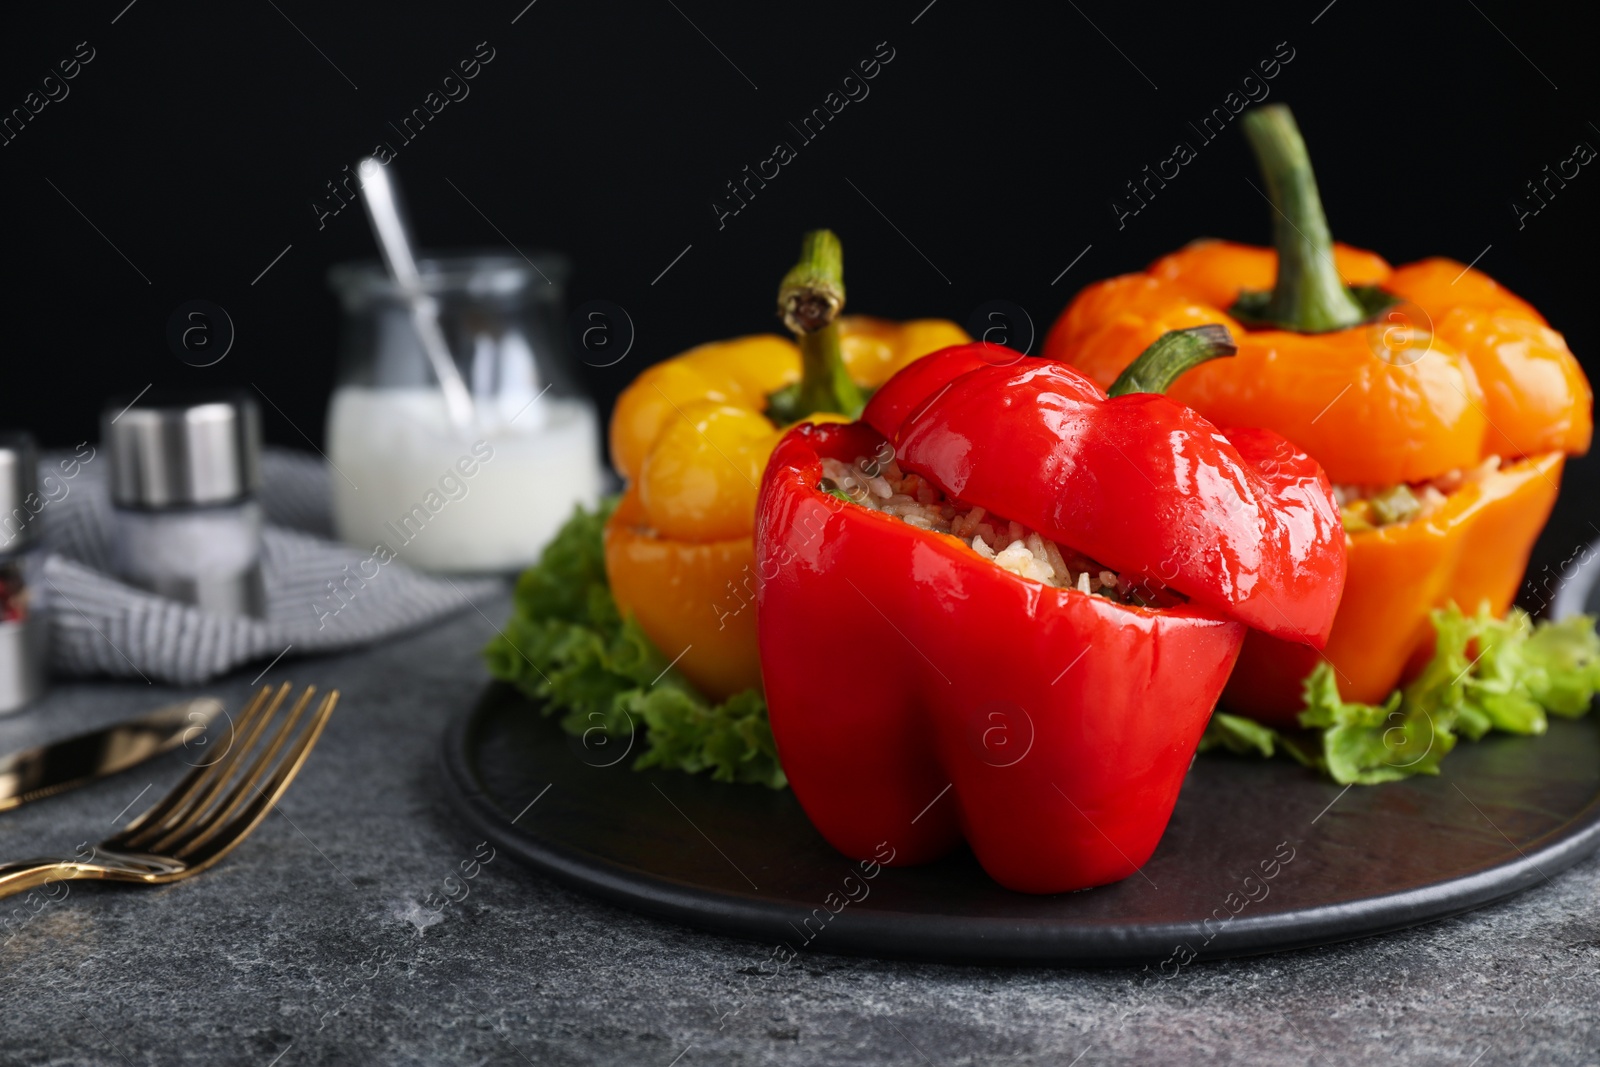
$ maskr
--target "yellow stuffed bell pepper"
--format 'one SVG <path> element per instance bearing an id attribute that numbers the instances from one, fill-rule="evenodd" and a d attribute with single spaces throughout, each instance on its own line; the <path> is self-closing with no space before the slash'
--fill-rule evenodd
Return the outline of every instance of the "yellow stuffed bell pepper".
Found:
<path id="1" fill-rule="evenodd" d="M 805 235 L 800 261 L 779 286 L 779 314 L 798 340 L 763 334 L 702 345 L 647 369 L 619 397 L 609 429 L 613 461 L 628 485 L 604 532 L 607 576 L 617 603 L 696 687 L 715 701 L 761 684 L 754 613 L 755 574 L 752 541 L 757 492 L 768 457 L 785 430 L 796 421 L 851 421 L 860 413 L 864 396 L 913 359 L 970 339 L 956 324 L 938 319 L 899 323 L 859 316 L 843 316 L 842 250 L 835 235 L 825 229 Z"/>

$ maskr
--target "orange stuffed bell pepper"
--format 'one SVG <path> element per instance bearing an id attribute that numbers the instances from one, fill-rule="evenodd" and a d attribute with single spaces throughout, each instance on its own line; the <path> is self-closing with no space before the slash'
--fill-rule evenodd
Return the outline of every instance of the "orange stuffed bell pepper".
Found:
<path id="1" fill-rule="evenodd" d="M 956 324 L 938 319 L 900 323 L 840 314 L 844 304 L 841 249 L 837 236 L 823 229 L 805 235 L 800 261 L 779 286 L 779 313 L 797 341 L 765 334 L 706 344 L 647 369 L 620 396 L 609 427 L 613 461 L 628 485 L 605 530 L 606 571 L 618 608 L 633 615 L 647 635 L 702 693 L 717 700 L 761 684 L 754 606 L 753 532 L 758 488 L 769 455 L 786 428 L 797 421 L 848 421 L 859 415 L 865 395 L 906 364 L 923 355 L 970 339 Z"/>
<path id="2" fill-rule="evenodd" d="M 1430 611 L 1453 601 L 1470 613 L 1486 602 L 1496 615 L 1505 614 L 1522 579 L 1529 553 L 1553 506 L 1565 455 L 1586 452 L 1592 432 L 1590 387 L 1566 343 L 1534 309 L 1483 274 L 1453 261 L 1433 258 L 1393 270 L 1379 255 L 1333 244 L 1303 141 L 1286 106 L 1272 105 L 1247 113 L 1241 121 L 1261 166 L 1273 206 L 1275 250 L 1217 241 L 1197 242 L 1140 272 L 1097 283 L 1082 291 L 1053 326 L 1042 354 L 1074 364 L 1106 386 L 1153 340 L 1168 330 L 1208 323 L 1224 324 L 1238 339 L 1237 357 L 1197 367 L 1175 382 L 1169 394 L 1218 424 L 1272 428 L 1318 459 L 1335 484 L 1349 541 L 1349 574 L 1344 596 L 1325 652 L 1345 700 L 1378 703 L 1433 649 Z M 1320 657 L 1309 645 L 1251 634 L 1222 703 L 1273 725 L 1292 726 L 1303 703 L 1302 682 Z"/>

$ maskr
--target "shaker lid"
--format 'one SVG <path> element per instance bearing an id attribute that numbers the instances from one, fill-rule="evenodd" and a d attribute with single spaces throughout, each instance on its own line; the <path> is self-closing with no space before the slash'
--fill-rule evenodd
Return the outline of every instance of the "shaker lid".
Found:
<path id="1" fill-rule="evenodd" d="M 117 504 L 138 507 L 186 506 L 228 503 L 253 494 L 260 486 L 261 431 L 259 410 L 251 397 L 237 393 L 200 395 L 162 394 L 151 392 L 131 402 L 112 400 L 102 414 L 101 440 L 110 457 L 112 497 Z"/>
<path id="2" fill-rule="evenodd" d="M 24 549 L 37 539 L 39 532 L 36 516 L 43 504 L 37 499 L 37 455 L 33 439 L 25 433 L 0 433 L 0 554 L 7 554 Z M 29 498 L 34 498 L 30 507 Z"/>

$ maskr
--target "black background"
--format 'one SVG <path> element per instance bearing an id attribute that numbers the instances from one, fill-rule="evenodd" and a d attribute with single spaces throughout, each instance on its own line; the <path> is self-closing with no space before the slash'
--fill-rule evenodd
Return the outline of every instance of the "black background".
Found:
<path id="1" fill-rule="evenodd" d="M 426 247 L 503 246 L 561 249 L 576 262 L 567 305 L 603 298 L 627 308 L 638 334 L 631 356 L 608 370 L 583 369 L 583 382 L 606 404 L 644 365 L 706 340 L 774 328 L 772 295 L 804 229 L 829 225 L 845 240 L 851 310 L 897 317 L 936 315 L 960 319 L 995 297 L 1025 307 L 1041 332 L 1083 283 L 1133 269 L 1201 234 L 1265 242 L 1270 222 L 1238 131 L 1203 145 L 1191 128 L 1286 42 L 1294 57 L 1269 84 L 1271 99 L 1290 102 L 1309 141 L 1335 235 L 1400 263 L 1435 253 L 1471 261 L 1534 302 L 1596 372 L 1594 245 L 1600 175 L 1592 164 L 1520 228 L 1511 202 L 1582 140 L 1600 147 L 1592 46 L 1581 8 L 1483 0 L 1403 5 L 1364 0 L 1247 4 L 998 4 L 956 0 L 751 5 L 727 0 L 549 0 L 472 3 L 97 0 L 8 12 L 0 49 L 0 110 L 9 113 L 85 40 L 96 56 L 0 153 L 6 307 L 0 427 L 29 429 L 50 445 L 91 438 L 102 400 L 146 386 L 256 385 L 282 412 L 266 411 L 269 440 L 320 443 L 339 323 L 326 268 L 374 252 L 358 206 L 319 222 L 312 205 L 357 157 L 387 139 Z M 214 367 L 190 368 L 168 350 L 165 324 L 177 305 L 198 297 L 226 307 L 238 333 L 231 353 Z M 790 128 L 884 41 L 895 57 L 813 143 L 802 146 Z M 482 43 L 495 57 L 410 145 L 390 129 Z M 1539 556 L 1556 566 L 1588 534 L 1592 475 L 1578 462 Z M 1121 230 L 1110 201 L 1182 139 L 1199 155 Z M 782 139 L 799 157 L 720 230 L 711 202 Z"/>

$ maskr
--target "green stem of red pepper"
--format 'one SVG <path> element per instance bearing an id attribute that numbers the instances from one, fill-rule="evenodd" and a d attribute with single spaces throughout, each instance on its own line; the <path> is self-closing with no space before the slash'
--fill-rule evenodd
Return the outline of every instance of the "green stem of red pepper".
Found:
<path id="1" fill-rule="evenodd" d="M 828 230 L 816 230 L 804 235 L 799 262 L 783 277 L 778 294 L 778 311 L 786 326 L 795 334 L 802 353 L 802 377 L 797 388 L 781 390 L 769 399 L 769 414 L 778 422 L 793 422 L 819 412 L 839 413 L 855 419 L 865 403 L 860 389 L 847 373 L 842 356 L 838 320 L 845 301 L 841 245 L 836 235 Z"/>
<path id="2" fill-rule="evenodd" d="M 1333 242 L 1305 144 L 1288 106 L 1276 103 L 1247 111 L 1240 122 L 1258 161 L 1274 211 L 1274 244 L 1278 253 L 1278 272 L 1272 293 L 1242 293 L 1236 306 L 1242 320 L 1305 333 L 1329 332 L 1354 326 L 1369 317 L 1370 309 L 1341 279 L 1333 257 Z"/>
<path id="3" fill-rule="evenodd" d="M 1106 392 L 1109 398 L 1131 393 L 1164 393 L 1179 376 L 1196 366 L 1212 359 L 1234 355 L 1237 349 L 1232 336 L 1225 326 L 1211 324 L 1167 332 L 1142 352 L 1140 356 L 1121 373 Z"/>

